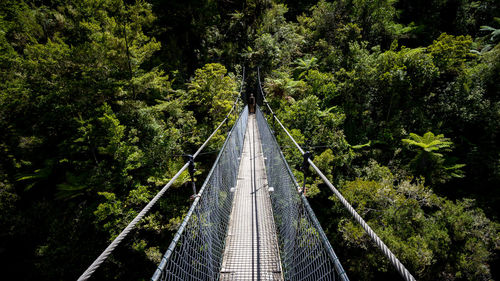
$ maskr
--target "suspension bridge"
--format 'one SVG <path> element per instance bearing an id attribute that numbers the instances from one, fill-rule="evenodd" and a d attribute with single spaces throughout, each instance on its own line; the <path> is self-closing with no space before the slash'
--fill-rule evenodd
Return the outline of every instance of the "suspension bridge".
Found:
<path id="1" fill-rule="evenodd" d="M 229 132 L 212 168 L 198 192 L 192 179 L 192 185 L 195 195 L 192 205 L 151 278 L 152 281 L 165 280 L 333 280 L 349 281 L 348 276 L 303 193 L 306 183 L 301 187 L 296 180 L 282 152 L 268 121 L 276 122 L 304 157 L 302 168 L 305 179 L 310 168 L 318 174 L 357 222 L 361 225 L 368 235 L 400 274 L 403 280 L 411 281 L 415 279 L 405 267 L 313 162 L 309 153 L 302 149 L 275 114 L 266 99 L 260 83 L 260 74 L 258 71 L 258 81 L 267 115 L 257 105 L 251 114 L 248 105 L 243 107 L 236 122 Z M 238 97 L 227 115 L 210 136 L 168 183 L 158 193 L 87 269 L 78 280 L 89 280 L 96 270 L 185 170 L 194 173 L 194 161 L 210 140 L 236 110 L 240 98 Z"/>

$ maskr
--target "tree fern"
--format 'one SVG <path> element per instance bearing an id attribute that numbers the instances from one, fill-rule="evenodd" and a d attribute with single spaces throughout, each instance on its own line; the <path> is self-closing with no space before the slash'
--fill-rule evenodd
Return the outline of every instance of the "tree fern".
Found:
<path id="1" fill-rule="evenodd" d="M 416 176 L 423 176 L 430 184 L 439 183 L 443 183 L 454 177 L 460 178 L 464 176 L 462 169 L 466 164 L 456 164 L 454 158 L 445 158 L 442 152 L 450 152 L 453 145 L 453 142 L 442 134 L 435 135 L 431 132 L 428 132 L 421 136 L 411 132 L 408 139 L 402 139 L 403 143 L 407 144 L 412 148 L 416 148 L 418 154 L 410 161 L 409 165 Z"/>

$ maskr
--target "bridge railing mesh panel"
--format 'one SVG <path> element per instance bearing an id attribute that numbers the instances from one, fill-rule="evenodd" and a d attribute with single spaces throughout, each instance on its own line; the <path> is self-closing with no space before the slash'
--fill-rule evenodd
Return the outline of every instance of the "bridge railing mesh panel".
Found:
<path id="1" fill-rule="evenodd" d="M 305 197 L 298 192 L 298 185 L 262 112 L 257 108 L 256 117 L 262 142 L 262 146 L 266 169 L 273 211 L 278 237 L 281 261 L 285 280 L 338 280 L 347 281 L 348 279 L 335 253 Z"/>
<path id="2" fill-rule="evenodd" d="M 215 163 L 192 206 L 164 256 L 157 270 L 151 280 L 218 280 L 230 214 L 232 209 L 233 193 L 230 189 L 236 185 L 239 164 L 243 146 L 248 116 L 248 107 L 245 107 L 228 136 Z"/>

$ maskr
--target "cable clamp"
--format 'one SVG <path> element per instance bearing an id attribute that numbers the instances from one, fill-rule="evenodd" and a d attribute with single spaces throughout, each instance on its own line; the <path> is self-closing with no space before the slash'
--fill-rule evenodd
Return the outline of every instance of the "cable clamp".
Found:
<path id="1" fill-rule="evenodd" d="M 194 158 L 192 155 L 186 155 L 187 158 L 188 156 L 188 160 L 189 164 L 188 167 L 188 171 L 193 182 L 194 180 L 194 173 L 196 172 Z"/>
<path id="2" fill-rule="evenodd" d="M 196 196 L 197 193 L 195 184 L 194 175 L 196 171 L 194 159 L 193 155 L 186 155 L 187 158 L 188 156 L 188 171 L 190 175 L 192 188 L 193 190 L 193 196 Z"/>
<path id="3" fill-rule="evenodd" d="M 193 201 L 197 198 L 200 198 L 202 196 L 198 194 L 194 194 L 190 196 L 190 200 Z"/>
<path id="4" fill-rule="evenodd" d="M 309 159 L 313 160 L 314 158 L 314 157 L 310 151 L 306 151 L 303 155 L 303 161 L 302 166 L 301 168 L 304 174 L 309 174 L 310 170 L 309 169 L 310 166 Z"/>

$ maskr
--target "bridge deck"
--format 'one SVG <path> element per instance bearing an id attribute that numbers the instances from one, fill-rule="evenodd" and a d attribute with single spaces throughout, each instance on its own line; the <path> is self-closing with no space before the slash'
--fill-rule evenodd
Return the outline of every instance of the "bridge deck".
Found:
<path id="1" fill-rule="evenodd" d="M 261 143 L 255 115 L 250 115 L 248 120 L 238 177 L 230 220 L 228 233 L 221 271 L 220 280 L 283 280 L 282 275 L 276 233 L 269 194 Z"/>

